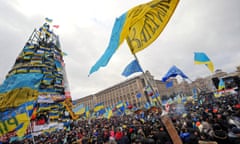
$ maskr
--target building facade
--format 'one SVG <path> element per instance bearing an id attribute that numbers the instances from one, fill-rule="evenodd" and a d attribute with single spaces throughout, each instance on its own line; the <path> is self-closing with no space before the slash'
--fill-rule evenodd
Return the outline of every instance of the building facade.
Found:
<path id="1" fill-rule="evenodd" d="M 141 75 L 126 80 L 120 83 L 91 95 L 75 100 L 75 103 L 79 104 L 83 104 L 93 110 L 95 104 L 99 103 L 104 102 L 104 106 L 107 107 L 116 105 L 120 101 L 124 103 L 127 102 L 132 105 L 140 107 L 144 105 L 147 101 L 151 101 L 151 97 L 147 95 L 146 90 L 146 86 L 151 85 L 154 93 L 159 93 L 161 97 L 165 97 L 174 96 L 177 94 L 188 96 L 192 95 L 193 88 L 197 88 L 198 92 L 203 91 L 210 92 L 215 90 L 214 83 L 214 78 L 218 78 L 230 76 L 240 76 L 240 66 L 238 66 L 236 71 L 232 73 L 227 73 L 220 70 L 216 70 L 216 72 L 212 75 L 208 76 L 204 78 L 198 78 L 194 81 L 189 82 L 185 80 L 181 80 L 180 84 L 176 78 L 170 78 L 167 82 L 171 81 L 173 82 L 171 87 L 166 87 L 166 82 L 162 82 L 161 80 L 155 80 L 153 75 L 151 75 L 149 71 L 146 71 L 145 74 L 139 74 Z M 139 98 L 135 97 L 140 92 L 142 96 Z"/>
<path id="2" fill-rule="evenodd" d="M 151 85 L 151 87 L 154 91 L 155 93 L 159 93 L 159 91 L 157 85 L 157 81 L 153 79 L 155 78 L 149 73 L 151 72 L 147 71 L 145 73 L 138 76 L 128 79 L 120 83 L 106 89 L 98 92 L 92 95 L 87 96 L 74 101 L 74 103 L 78 104 L 82 103 L 86 106 L 89 106 L 90 109 L 93 109 L 95 104 L 97 104 L 103 102 L 105 107 L 110 107 L 115 105 L 119 102 L 128 103 L 134 106 L 141 106 L 146 102 L 151 100 L 151 97 L 147 96 L 145 89 L 147 85 Z M 141 92 L 141 97 L 137 99 L 136 95 Z"/>

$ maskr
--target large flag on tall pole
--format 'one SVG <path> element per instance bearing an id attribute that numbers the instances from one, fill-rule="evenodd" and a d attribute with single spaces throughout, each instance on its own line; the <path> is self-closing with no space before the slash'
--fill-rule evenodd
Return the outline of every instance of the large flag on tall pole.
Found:
<path id="1" fill-rule="evenodd" d="M 214 72 L 214 66 L 212 62 L 206 54 L 202 52 L 195 52 L 194 55 L 194 63 L 197 64 L 205 64 L 211 72 Z"/>
<path id="2" fill-rule="evenodd" d="M 137 60 L 136 59 L 134 60 L 129 64 L 128 64 L 122 73 L 123 76 L 127 77 L 132 74 L 138 72 L 143 72 L 143 71 Z"/>
<path id="3" fill-rule="evenodd" d="M 162 79 L 162 81 L 166 82 L 164 81 L 166 81 L 171 77 L 175 77 L 179 75 L 180 76 L 183 78 L 188 79 L 188 77 L 178 68 L 174 65 L 168 70 L 168 71 Z"/>
<path id="4" fill-rule="evenodd" d="M 174 12 L 179 0 L 167 0 L 169 1 L 161 0 L 152 0 L 150 2 L 136 6 L 126 12 L 116 19 L 113 27 L 111 36 L 109 44 L 103 55 L 100 58 L 92 67 L 90 70 L 89 75 L 97 71 L 101 67 L 106 66 L 113 55 L 116 51 L 119 46 L 123 43 L 124 39 L 127 39 L 127 42 L 130 48 L 132 53 L 134 54 L 144 49 L 154 41 L 155 41 L 167 24 L 169 20 Z"/>

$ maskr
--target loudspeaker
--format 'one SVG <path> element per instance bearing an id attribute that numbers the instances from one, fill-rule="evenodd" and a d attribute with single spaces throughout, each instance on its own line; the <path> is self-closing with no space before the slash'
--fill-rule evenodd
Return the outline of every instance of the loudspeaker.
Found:
<path id="1" fill-rule="evenodd" d="M 239 87 L 239 83 L 240 85 L 239 81 L 239 77 L 237 76 L 228 76 L 230 77 L 226 77 L 222 80 L 224 80 L 226 89 L 229 89 Z"/>
<path id="2" fill-rule="evenodd" d="M 236 83 L 239 89 L 240 86 L 240 78 L 238 76 L 234 76 L 233 78 L 235 83 Z"/>
<path id="3" fill-rule="evenodd" d="M 218 89 L 218 87 L 219 81 L 220 81 L 218 77 L 214 77 L 216 78 L 212 78 L 213 83 L 216 89 Z"/>

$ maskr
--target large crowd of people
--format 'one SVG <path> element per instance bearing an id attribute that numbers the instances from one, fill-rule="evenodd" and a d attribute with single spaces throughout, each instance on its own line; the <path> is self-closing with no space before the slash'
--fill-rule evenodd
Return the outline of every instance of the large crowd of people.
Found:
<path id="1" fill-rule="evenodd" d="M 34 143 L 39 144 L 72 144 L 76 143 L 83 144 L 174 144 L 161 120 L 162 112 L 149 111 L 142 114 L 137 114 L 118 116 L 114 116 L 109 119 L 105 118 L 89 119 L 73 121 L 64 129 L 57 129 L 54 131 L 47 133 L 43 133 L 34 137 L 26 138 L 20 141 L 14 141 L 10 143 L 17 144 L 21 143 L 30 144 Z M 211 141 L 217 144 L 240 144 L 240 106 L 236 95 L 230 95 L 218 98 L 210 102 L 205 102 L 201 104 L 197 103 L 186 105 L 183 113 L 177 113 L 172 108 L 168 113 L 176 129 L 183 144 L 197 144 Z"/>

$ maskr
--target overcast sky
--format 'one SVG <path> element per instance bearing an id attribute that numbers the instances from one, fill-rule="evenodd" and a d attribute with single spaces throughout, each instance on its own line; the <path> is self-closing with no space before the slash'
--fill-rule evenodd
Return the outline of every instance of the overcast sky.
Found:
<path id="1" fill-rule="evenodd" d="M 45 16 L 53 19 L 52 24 L 57 24 L 61 27 L 54 31 L 59 35 L 62 48 L 62 50 L 69 55 L 64 57 L 68 79 L 73 100 L 98 92 L 127 79 L 121 75 L 123 69 L 134 59 L 125 41 L 120 47 L 113 56 L 107 66 L 100 69 L 89 77 L 88 76 L 89 71 L 106 49 L 108 45 L 112 29 L 115 19 L 132 7 L 149 1 L 145 0 L 47 0 L 0 0 L 0 45 L 1 49 L 0 66 L 0 83 L 4 80 L 6 75 L 13 65 L 18 55 L 22 50 L 25 43 L 31 34 L 34 28 L 39 28 L 44 22 Z M 240 66 L 240 0 L 181 0 L 178 5 L 172 17 L 162 33 L 150 46 L 136 54 L 143 69 L 148 70 L 155 78 L 160 80 L 172 65 L 176 65 L 179 68 L 189 77 L 193 80 L 199 77 L 204 77 L 211 74 L 209 70 L 203 65 L 194 65 L 193 52 L 205 52 L 213 62 L 216 69 L 221 69 L 227 72 L 232 72 L 236 70 L 236 66 Z M 140 74 L 136 73 L 128 77 L 130 78 Z"/>

